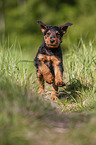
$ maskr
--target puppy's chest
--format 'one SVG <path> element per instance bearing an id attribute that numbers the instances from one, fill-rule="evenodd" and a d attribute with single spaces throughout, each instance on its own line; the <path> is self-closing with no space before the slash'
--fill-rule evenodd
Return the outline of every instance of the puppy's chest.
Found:
<path id="1" fill-rule="evenodd" d="M 50 57 L 46 57 L 45 61 L 44 59 L 44 64 L 48 66 L 49 68 L 53 66 L 53 62 Z"/>
<path id="2" fill-rule="evenodd" d="M 53 58 L 52 60 L 53 56 L 46 55 L 42 54 L 39 54 L 38 57 L 41 62 L 42 63 L 43 63 L 49 67 L 51 67 L 53 64 Z"/>
<path id="3" fill-rule="evenodd" d="M 59 65 L 59 64 L 61 61 L 62 60 L 58 57 L 53 55 L 53 56 L 46 55 L 42 54 L 40 54 L 39 53 L 38 58 L 41 62 L 42 65 L 43 63 L 49 67 L 53 66 L 54 65 Z"/>

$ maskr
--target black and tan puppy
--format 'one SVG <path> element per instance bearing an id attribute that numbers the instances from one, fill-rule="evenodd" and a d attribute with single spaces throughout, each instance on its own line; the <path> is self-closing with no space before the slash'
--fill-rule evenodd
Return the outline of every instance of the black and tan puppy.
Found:
<path id="1" fill-rule="evenodd" d="M 44 34 L 44 40 L 38 51 L 36 56 L 34 60 L 36 69 L 37 70 L 37 74 L 38 82 L 39 86 L 38 93 L 43 93 L 44 91 L 44 81 L 45 81 L 50 84 L 52 84 L 52 88 L 51 99 L 54 100 L 58 99 L 56 93 L 58 91 L 58 87 L 64 86 L 65 84 L 63 80 L 62 81 L 63 72 L 63 68 L 62 53 L 61 49 L 60 44 L 62 40 L 63 35 L 66 33 L 68 26 L 69 26 L 73 25 L 71 23 L 67 23 L 63 25 L 58 27 L 59 26 L 49 26 L 40 21 L 37 21 L 38 24 L 40 24 L 42 33 Z"/>

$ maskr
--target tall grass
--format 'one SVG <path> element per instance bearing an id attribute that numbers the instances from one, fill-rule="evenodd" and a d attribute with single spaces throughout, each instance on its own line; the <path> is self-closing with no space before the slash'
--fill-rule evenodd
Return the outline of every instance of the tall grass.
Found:
<path id="1" fill-rule="evenodd" d="M 89 103 L 96 103 L 96 51 L 91 42 L 86 46 L 83 41 L 82 38 L 78 46 L 74 46 L 76 47 L 66 56 L 65 57 L 65 62 L 64 64 L 65 68 L 64 79 L 66 80 L 67 84 L 65 89 L 63 89 L 63 93 L 62 95 L 64 99 L 63 98 L 63 103 L 64 103 L 66 107 L 64 109 L 67 107 L 67 109 L 72 111 L 80 111 L 88 109 L 87 107 L 89 107 L 89 110 L 92 104 Z M 66 97 L 68 102 L 68 100 L 72 100 L 67 103 L 65 103 Z M 67 105 L 71 102 L 71 106 L 68 108 L 69 105 Z M 73 101 L 73 106 L 72 104 Z"/>
<path id="2" fill-rule="evenodd" d="M 85 45 L 83 41 L 81 41 L 81 47 L 79 48 L 76 47 L 75 51 L 74 49 L 71 55 L 68 59 L 68 62 L 66 68 L 68 68 L 68 71 L 67 69 L 68 73 L 69 81 L 73 79 L 73 78 L 80 79 L 81 83 L 87 85 L 89 84 L 94 87 L 94 83 L 96 82 L 94 82 L 96 78 L 95 79 L 96 75 L 95 76 L 96 72 L 96 53 L 95 48 L 92 48 L 92 43 L 90 42 L 88 46 Z M 77 48 L 77 52 L 76 50 Z"/>
<path id="3" fill-rule="evenodd" d="M 22 56 L 22 52 L 17 50 L 16 49 L 15 45 L 11 45 L 13 46 L 7 48 L 0 46 L 0 144 L 3 145 L 23 145 L 28 144 L 28 135 L 30 132 L 30 128 L 31 122 L 33 123 L 38 122 L 38 118 L 41 117 L 46 114 L 46 110 L 50 110 L 50 104 L 39 100 L 39 99 L 35 93 L 34 87 L 35 81 L 35 77 L 33 80 L 33 75 L 32 71 L 30 73 L 30 66 L 32 70 L 33 65 L 33 63 L 28 64 L 26 63 L 18 63 L 23 59 Z"/>
<path id="4" fill-rule="evenodd" d="M 89 112 L 93 111 L 96 112 L 96 55 L 96 51 L 91 42 L 86 46 L 82 40 L 79 46 L 76 46 L 69 54 L 64 56 L 64 64 L 65 68 L 64 75 L 64 79 L 66 82 L 66 87 L 60 89 L 59 96 L 60 100 L 56 102 L 51 101 L 47 102 L 46 99 L 39 99 L 36 93 L 37 89 L 37 83 L 35 73 L 35 69 L 34 64 L 22 61 L 24 59 L 21 50 L 17 50 L 17 47 L 14 43 L 10 48 L 8 45 L 8 48 L 0 46 L 0 145 L 11 145 L 40 144 L 47 144 L 47 142 L 50 144 L 55 144 L 60 140 L 57 136 L 59 135 L 62 136 L 61 141 L 63 143 L 66 139 L 66 145 L 69 145 L 71 141 L 75 140 L 71 133 L 76 133 L 75 131 L 71 131 L 65 135 L 65 129 L 62 135 L 61 135 L 62 131 L 61 127 L 67 128 L 70 124 L 74 126 L 79 119 L 79 123 L 85 120 L 86 116 L 85 115 L 84 120 L 81 116 L 75 117 L 72 114 L 67 116 L 62 115 L 58 114 L 54 108 L 52 108 L 52 105 L 55 104 L 56 108 L 59 108 L 59 112 L 84 112 Z M 57 132 L 51 128 L 50 128 L 50 124 L 54 128 L 55 124 Z M 82 144 L 78 137 L 77 143 Z M 46 94 L 45 95 L 47 95 L 50 99 L 50 95 Z M 39 137 L 35 136 L 39 133 Z M 45 135 L 45 139 L 41 138 Z M 95 126 L 93 121 L 93 127 Z M 94 136 L 96 134 L 93 132 Z M 69 136 L 71 137 L 69 141 Z M 68 128 L 67 132 L 70 129 Z M 91 143 L 91 137 L 90 141 Z"/>
<path id="5" fill-rule="evenodd" d="M 22 115 L 24 107 L 24 105 L 26 109 L 26 102 L 28 102 L 26 89 L 24 86 L 26 83 L 26 78 L 25 80 L 26 74 L 26 68 L 20 65 L 16 65 L 18 60 L 21 58 L 21 54 L 17 53 L 15 46 L 16 45 L 14 45 L 9 48 L 1 47 L 0 45 L 0 144 L 5 145 L 10 144 L 8 145 L 15 144 L 21 145 L 19 144 L 26 144 L 26 136 L 25 136 L 27 128 L 26 119 Z"/>

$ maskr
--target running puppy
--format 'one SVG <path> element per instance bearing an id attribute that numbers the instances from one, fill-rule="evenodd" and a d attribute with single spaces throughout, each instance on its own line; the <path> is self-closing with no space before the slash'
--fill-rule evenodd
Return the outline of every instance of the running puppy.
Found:
<path id="1" fill-rule="evenodd" d="M 59 26 L 49 26 L 40 21 L 37 21 L 37 23 L 41 26 L 41 30 L 44 35 L 44 39 L 42 45 L 40 47 L 34 60 L 37 73 L 38 82 L 39 86 L 38 93 L 43 93 L 44 91 L 44 81 L 45 81 L 50 84 L 52 84 L 52 88 L 51 99 L 54 100 L 58 99 L 57 96 L 58 87 L 61 87 L 65 85 L 65 83 L 62 79 L 63 73 L 63 68 L 62 53 L 61 49 L 60 44 L 62 40 L 63 35 L 66 33 L 68 26 L 69 26 L 73 25 L 71 23 L 67 23 L 63 25 Z"/>

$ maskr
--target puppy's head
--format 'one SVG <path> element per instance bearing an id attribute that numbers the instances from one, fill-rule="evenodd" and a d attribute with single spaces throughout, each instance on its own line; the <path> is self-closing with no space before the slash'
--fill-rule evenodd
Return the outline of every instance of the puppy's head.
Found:
<path id="1" fill-rule="evenodd" d="M 56 48 L 60 45 L 63 35 L 66 33 L 68 26 L 73 25 L 71 23 L 67 23 L 63 25 L 58 27 L 59 26 L 49 26 L 40 21 L 37 21 L 38 24 L 40 24 L 42 33 L 44 34 L 44 39 L 46 46 L 52 48 Z"/>

